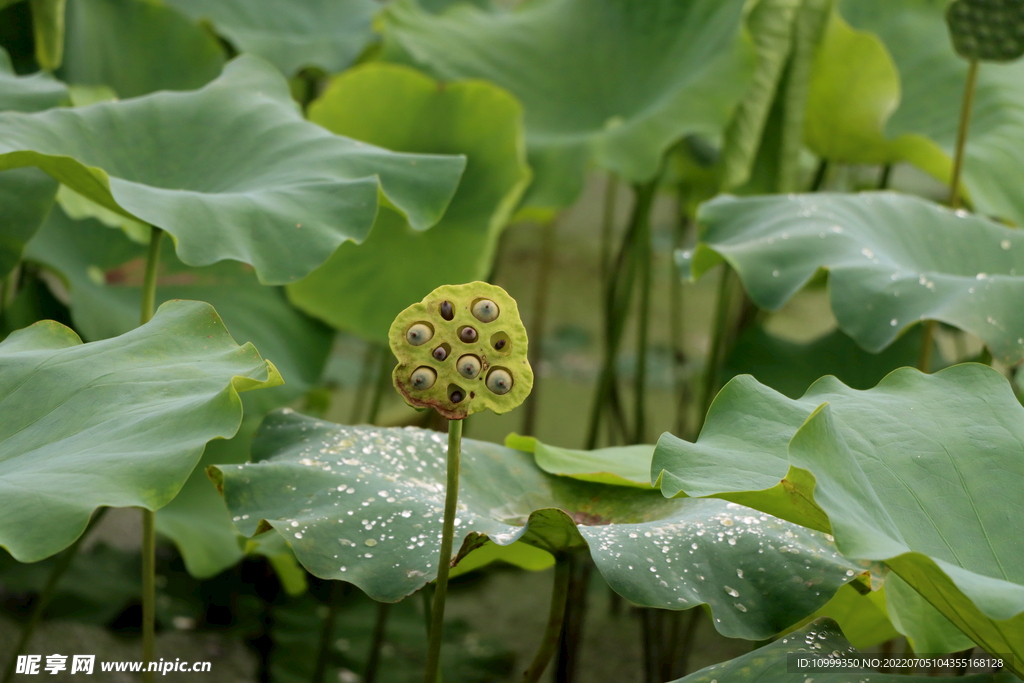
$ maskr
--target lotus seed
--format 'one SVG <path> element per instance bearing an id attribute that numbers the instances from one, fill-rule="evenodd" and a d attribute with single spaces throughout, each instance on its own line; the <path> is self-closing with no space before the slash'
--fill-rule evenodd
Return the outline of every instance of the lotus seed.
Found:
<path id="1" fill-rule="evenodd" d="M 499 339 L 494 345 L 495 349 L 500 350 L 504 348 L 506 344 L 506 340 L 503 339 Z"/>
<path id="2" fill-rule="evenodd" d="M 496 394 L 502 395 L 507 393 L 511 390 L 513 383 L 512 377 L 508 371 L 499 368 L 492 371 L 487 378 L 487 388 L 491 391 Z"/>
<path id="3" fill-rule="evenodd" d="M 440 305 L 440 314 L 443 319 L 450 321 L 454 318 L 454 311 L 452 303 L 449 301 L 443 301 Z"/>
<path id="4" fill-rule="evenodd" d="M 435 383 L 437 375 L 435 371 L 431 368 L 423 366 L 417 369 L 413 372 L 410 378 L 411 383 L 414 389 L 419 390 L 425 390 L 430 388 Z"/>
<path id="5" fill-rule="evenodd" d="M 460 330 L 459 335 L 461 341 L 468 344 L 473 343 L 477 340 L 478 335 L 475 329 L 471 327 L 465 327 Z"/>
<path id="6" fill-rule="evenodd" d="M 433 329 L 429 326 L 423 323 L 416 323 L 410 327 L 406 335 L 408 342 L 414 346 L 419 346 L 430 340 L 433 336 Z"/>
<path id="7" fill-rule="evenodd" d="M 480 373 L 481 367 L 481 362 L 476 356 L 470 355 L 466 355 L 459 358 L 457 365 L 458 372 L 464 377 L 471 379 L 475 378 Z"/>
<path id="8" fill-rule="evenodd" d="M 486 323 L 491 322 L 497 318 L 499 314 L 498 306 L 492 301 L 488 299 L 480 299 L 472 305 L 472 314 L 479 320 Z"/>
<path id="9" fill-rule="evenodd" d="M 456 404 L 461 402 L 463 400 L 464 396 L 462 392 L 457 389 L 450 394 L 449 398 L 451 402 Z"/>
<path id="10" fill-rule="evenodd" d="M 439 361 L 443 361 L 447 358 L 448 352 L 443 346 L 439 346 L 432 352 L 432 356 L 435 360 Z"/>

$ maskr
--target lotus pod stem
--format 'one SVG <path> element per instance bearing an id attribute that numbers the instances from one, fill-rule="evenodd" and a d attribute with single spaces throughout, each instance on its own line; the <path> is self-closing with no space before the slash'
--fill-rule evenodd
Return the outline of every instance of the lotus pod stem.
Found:
<path id="1" fill-rule="evenodd" d="M 456 508 L 458 496 L 462 422 L 469 414 L 487 409 L 502 414 L 520 405 L 530 393 L 534 378 L 528 359 L 528 339 L 515 300 L 499 287 L 483 282 L 441 286 L 399 314 L 389 330 L 390 348 L 399 361 L 392 374 L 395 388 L 411 406 L 423 409 L 432 408 L 448 420 L 447 476 L 443 527 L 436 585 L 430 619 L 430 634 L 425 675 L 426 683 L 437 682 L 448 577 L 451 565 Z"/>

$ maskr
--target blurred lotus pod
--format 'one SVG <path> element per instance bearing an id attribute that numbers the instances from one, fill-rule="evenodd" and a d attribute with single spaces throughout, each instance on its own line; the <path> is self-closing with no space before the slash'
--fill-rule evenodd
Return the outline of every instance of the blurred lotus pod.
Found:
<path id="1" fill-rule="evenodd" d="M 521 405 L 533 387 L 533 372 L 527 358 L 528 338 L 515 301 L 501 288 L 481 281 L 460 285 L 447 285 L 437 288 L 420 302 L 407 308 L 398 315 L 389 331 L 390 347 L 399 362 L 393 373 L 394 385 L 409 405 L 418 408 L 432 408 L 448 419 L 457 420 L 488 408 L 500 415 Z"/>
<path id="2" fill-rule="evenodd" d="M 957 53 L 966 59 L 973 60 L 1005 62 L 1014 60 L 1024 55 L 1024 0 L 956 0 L 947 7 L 946 17 L 954 47 Z"/>

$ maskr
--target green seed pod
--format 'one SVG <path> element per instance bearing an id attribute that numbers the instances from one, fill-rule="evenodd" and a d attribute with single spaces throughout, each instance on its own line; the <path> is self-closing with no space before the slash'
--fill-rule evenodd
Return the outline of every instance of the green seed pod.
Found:
<path id="1" fill-rule="evenodd" d="M 520 405 L 532 389 L 533 373 L 527 359 L 528 338 L 515 301 L 501 288 L 481 281 L 462 285 L 447 285 L 438 288 L 418 303 L 401 312 L 392 325 L 389 336 L 391 348 L 399 362 L 393 373 L 395 387 L 412 407 L 433 408 L 446 418 L 456 420 L 486 409 L 502 414 Z"/>
<path id="2" fill-rule="evenodd" d="M 946 18 L 954 48 L 959 55 L 970 60 L 1005 62 L 1014 60 L 1024 55 L 1024 0 L 956 0 L 947 7 Z"/>

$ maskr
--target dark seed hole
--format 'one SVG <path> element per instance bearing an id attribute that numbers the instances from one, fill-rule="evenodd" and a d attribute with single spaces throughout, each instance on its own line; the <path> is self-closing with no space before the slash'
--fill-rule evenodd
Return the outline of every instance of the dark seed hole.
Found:
<path id="1" fill-rule="evenodd" d="M 438 361 L 444 361 L 450 354 L 450 346 L 447 344 L 442 344 L 434 349 L 432 353 L 433 358 Z"/>
<path id="2" fill-rule="evenodd" d="M 449 301 L 443 301 L 440 305 L 439 309 L 441 317 L 446 320 L 451 321 L 454 317 L 454 311 L 452 303 Z"/>
<path id="3" fill-rule="evenodd" d="M 510 350 L 511 346 L 511 340 L 506 332 L 498 332 L 490 336 L 490 345 L 497 351 L 502 352 L 503 355 L 507 354 Z"/>
<path id="4" fill-rule="evenodd" d="M 477 340 L 478 336 L 477 331 L 471 327 L 464 327 L 459 332 L 459 337 L 461 341 L 468 344 L 473 343 Z"/>

